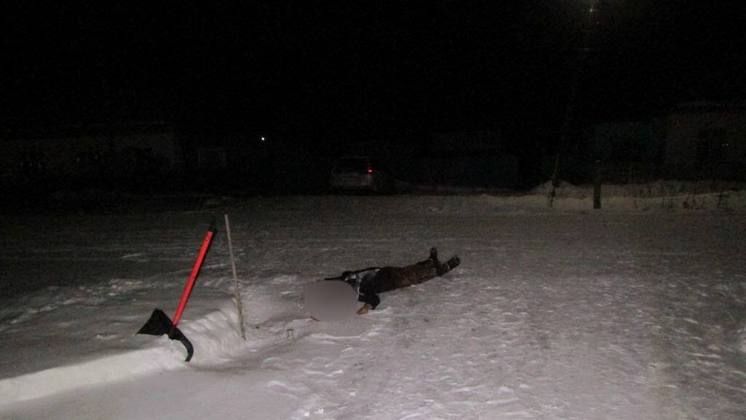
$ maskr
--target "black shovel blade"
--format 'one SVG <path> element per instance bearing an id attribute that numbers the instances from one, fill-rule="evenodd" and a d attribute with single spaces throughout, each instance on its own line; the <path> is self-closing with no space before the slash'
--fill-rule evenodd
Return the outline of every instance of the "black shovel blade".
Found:
<path id="1" fill-rule="evenodd" d="M 185 346 L 187 353 L 186 362 L 190 361 L 193 355 L 193 347 L 191 343 L 177 327 L 172 322 L 168 316 L 161 309 L 155 309 L 146 323 L 137 333 L 158 336 L 167 334 L 170 339 L 179 341 Z"/>
<path id="2" fill-rule="evenodd" d="M 136 334 L 145 334 L 159 336 L 168 333 L 174 326 L 169 317 L 160 309 L 155 309 L 146 323 Z"/>

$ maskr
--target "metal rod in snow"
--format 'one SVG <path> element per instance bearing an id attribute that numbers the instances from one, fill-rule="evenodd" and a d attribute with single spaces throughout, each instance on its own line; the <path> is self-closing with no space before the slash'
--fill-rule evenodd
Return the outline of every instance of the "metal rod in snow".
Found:
<path id="1" fill-rule="evenodd" d="M 594 171 L 593 194 L 593 209 L 601 209 L 601 195 L 602 173 L 602 165 L 600 160 L 596 160 L 595 165 Z"/>
<path id="2" fill-rule="evenodd" d="M 239 323 L 240 333 L 243 340 L 246 340 L 242 303 L 240 292 L 234 255 L 233 250 L 229 218 L 227 214 L 224 215 L 228 245 L 233 277 L 234 283 L 234 291 Z"/>

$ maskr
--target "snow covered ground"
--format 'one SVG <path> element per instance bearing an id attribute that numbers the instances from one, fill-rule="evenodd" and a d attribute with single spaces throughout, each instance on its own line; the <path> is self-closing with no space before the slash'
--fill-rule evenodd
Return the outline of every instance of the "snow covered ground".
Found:
<path id="1" fill-rule="evenodd" d="M 435 419 L 439 418 L 652 419 L 746 419 L 746 197 L 743 192 L 661 194 L 653 187 L 605 198 L 603 210 L 592 211 L 587 189 L 561 189 L 555 209 L 547 209 L 545 193 L 510 198 L 488 195 L 314 196 L 215 201 L 205 208 L 130 214 L 3 217 L 0 232 L 0 419 L 191 419 L 214 418 L 290 419 Z M 303 315 L 301 291 L 306 283 L 350 269 L 382 264 L 403 265 L 425 258 L 430 246 L 437 246 L 443 258 L 458 253 L 463 264 L 448 275 L 411 288 L 385 293 L 379 310 L 339 322 L 315 322 Z M 163 337 L 134 335 L 157 306 L 172 314 L 203 232 L 214 215 L 221 221 L 223 213 L 230 214 L 247 328 L 247 341 L 239 337 L 232 293 L 233 286 L 225 234 L 219 231 L 180 325 L 196 347 L 193 362 L 185 364 L 183 345 Z"/>

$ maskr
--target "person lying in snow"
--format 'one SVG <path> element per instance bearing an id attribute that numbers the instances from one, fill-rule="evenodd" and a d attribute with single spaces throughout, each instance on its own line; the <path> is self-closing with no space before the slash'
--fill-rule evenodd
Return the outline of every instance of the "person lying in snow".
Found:
<path id="1" fill-rule="evenodd" d="M 411 265 L 400 267 L 387 266 L 381 267 L 371 267 L 360 270 L 343 272 L 340 276 L 326 279 L 331 280 L 344 281 L 353 287 L 359 294 L 358 301 L 365 303 L 356 313 L 363 314 L 377 307 L 380 302 L 379 293 L 406 287 L 424 282 L 435 277 L 441 276 L 459 265 L 460 261 L 459 256 L 453 256 L 446 263 L 439 262 L 436 248 L 431 248 L 429 258 Z"/>

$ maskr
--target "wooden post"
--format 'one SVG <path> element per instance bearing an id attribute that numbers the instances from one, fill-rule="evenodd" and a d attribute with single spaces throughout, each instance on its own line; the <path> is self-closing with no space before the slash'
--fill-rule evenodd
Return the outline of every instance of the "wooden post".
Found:
<path id="1" fill-rule="evenodd" d="M 229 252 L 234 282 L 234 291 L 237 309 L 237 313 L 239 322 L 240 332 L 242 339 L 246 340 L 242 303 L 240 292 L 234 255 L 232 245 L 231 233 L 228 214 L 224 215 Z"/>
<path id="2" fill-rule="evenodd" d="M 593 196 L 593 209 L 601 209 L 601 188 L 602 178 L 601 161 L 597 160 L 595 163 L 594 173 Z"/>

